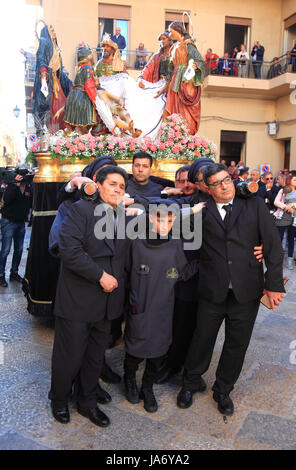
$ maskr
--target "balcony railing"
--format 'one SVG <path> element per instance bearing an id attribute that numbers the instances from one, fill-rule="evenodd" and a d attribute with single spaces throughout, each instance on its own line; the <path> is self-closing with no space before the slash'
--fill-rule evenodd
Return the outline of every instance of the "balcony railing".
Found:
<path id="1" fill-rule="evenodd" d="M 135 69 L 142 70 L 146 64 L 150 59 L 153 54 L 153 51 L 146 51 L 144 55 L 138 56 L 136 50 L 124 50 L 120 53 L 127 69 Z M 35 78 L 36 64 L 36 59 L 37 58 L 33 57 L 28 60 L 26 60 L 25 65 L 25 82 L 34 82 Z M 93 51 L 96 59 L 98 60 L 102 58 L 104 50 L 101 48 L 93 49 Z M 77 62 L 77 54 L 76 56 L 76 64 Z"/>
<path id="2" fill-rule="evenodd" d="M 246 78 L 265 79 L 270 79 L 288 72 L 296 72 L 296 54 L 292 54 L 288 53 L 269 62 L 255 62 L 251 60 L 241 60 L 225 58 L 221 58 L 209 59 L 206 63 L 205 75 L 215 75 Z"/>
<path id="3" fill-rule="evenodd" d="M 25 82 L 34 82 L 35 78 L 36 64 L 36 59 L 34 55 L 33 57 L 31 57 L 25 61 Z"/>
<path id="4" fill-rule="evenodd" d="M 265 61 L 261 63 L 257 62 L 253 62 L 250 60 L 243 63 L 236 59 L 226 59 L 222 58 L 218 59 L 212 59 L 206 63 L 205 71 L 205 75 L 215 75 L 247 78 L 270 79 L 288 72 L 292 72 L 296 73 L 296 55 L 286 54 L 277 59 L 269 62 Z M 121 52 L 123 61 L 128 69 L 137 69 L 141 70 L 150 59 L 153 54 L 153 51 L 147 51 L 146 55 L 138 58 L 136 50 L 124 50 Z M 25 82 L 34 82 L 36 66 L 36 57 L 32 57 L 25 62 Z M 98 60 L 102 58 L 104 49 L 98 48 L 93 50 L 97 59 Z"/>
<path id="5" fill-rule="evenodd" d="M 138 55 L 136 50 L 129 50 L 125 49 L 121 51 L 121 55 L 124 62 L 127 68 L 132 69 L 139 69 L 139 70 L 143 69 L 146 64 L 150 59 L 154 52 L 150 51 L 145 51 L 145 53 L 142 52 L 141 55 Z M 93 50 L 97 53 L 97 60 L 99 60 L 103 57 L 104 49 L 102 48 L 98 48 Z"/>

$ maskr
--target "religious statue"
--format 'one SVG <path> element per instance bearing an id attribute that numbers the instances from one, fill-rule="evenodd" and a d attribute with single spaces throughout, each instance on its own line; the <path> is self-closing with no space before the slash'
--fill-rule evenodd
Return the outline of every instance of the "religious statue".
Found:
<path id="1" fill-rule="evenodd" d="M 53 117 L 59 109 L 63 107 L 72 85 L 72 83 L 63 67 L 59 48 L 55 31 L 53 27 L 45 25 L 41 31 L 39 45 L 36 57 L 36 71 L 33 95 L 33 113 L 35 120 L 35 125 L 38 135 L 43 128 L 45 124 L 52 133 L 65 127 L 62 114 L 58 121 L 54 121 Z"/>
<path id="2" fill-rule="evenodd" d="M 175 21 L 169 25 L 170 38 L 174 41 L 176 41 L 171 50 L 170 77 L 170 82 L 157 94 L 159 95 L 163 92 L 167 92 L 167 99 L 163 118 L 176 113 L 181 115 L 187 122 L 191 134 L 197 133 L 200 124 L 201 104 L 200 100 L 201 96 L 201 88 L 204 78 L 204 61 L 193 40 L 180 21 Z"/>
<path id="3" fill-rule="evenodd" d="M 111 131 L 115 134 L 118 134 L 118 129 L 121 134 L 128 132 L 135 138 L 139 137 L 141 135 L 142 131 L 138 129 L 134 129 L 134 123 L 130 115 L 127 111 L 124 106 L 125 98 L 120 98 L 103 89 L 98 89 L 98 96 L 107 106 L 112 114 L 112 118 L 115 124 L 115 128 Z M 97 106 L 98 108 L 98 101 Z"/>
<path id="4" fill-rule="evenodd" d="M 173 43 L 169 36 L 169 32 L 164 32 L 159 35 L 158 39 L 161 46 L 158 52 L 154 54 L 147 64 L 138 78 L 138 83 L 141 88 L 146 88 L 142 80 L 149 82 L 155 83 L 163 79 L 167 81 L 169 78 L 170 54 L 170 49 Z"/>
<path id="5" fill-rule="evenodd" d="M 97 63 L 95 67 L 96 74 L 98 77 L 105 76 L 111 76 L 122 72 L 126 72 L 125 66 L 123 61 L 117 44 L 111 40 L 110 36 L 107 32 L 103 37 L 101 45 L 104 49 L 103 57 Z"/>
<path id="6" fill-rule="evenodd" d="M 91 134 L 98 135 L 101 133 L 106 133 L 107 131 L 104 125 L 101 121 L 96 111 L 96 102 L 98 82 L 97 83 L 93 68 L 94 64 L 94 60 L 92 52 L 89 46 L 84 43 L 77 48 L 77 73 L 74 82 L 74 84 L 67 98 L 65 106 L 65 113 L 64 120 L 68 127 L 79 132 L 81 134 L 85 134 L 92 128 Z"/>

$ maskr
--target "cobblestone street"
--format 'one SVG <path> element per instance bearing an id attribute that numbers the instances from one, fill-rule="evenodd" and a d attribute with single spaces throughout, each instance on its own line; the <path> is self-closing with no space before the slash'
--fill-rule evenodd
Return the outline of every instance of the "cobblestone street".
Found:
<path id="1" fill-rule="evenodd" d="M 177 409 L 176 397 L 181 381 L 180 375 L 164 385 L 155 385 L 155 394 L 159 404 L 158 413 L 150 414 L 145 411 L 142 403 L 132 406 L 123 396 L 122 384 L 116 385 L 101 384 L 112 396 L 112 402 L 100 408 L 111 418 L 111 425 L 105 429 L 96 427 L 80 415 L 70 405 L 71 421 L 67 426 L 57 423 L 51 415 L 50 403 L 47 397 L 50 385 L 50 373 L 53 330 L 52 321 L 29 316 L 26 307 L 26 300 L 19 285 L 9 283 L 9 288 L 0 288 L 0 339 L 3 352 L 0 367 L 0 449 L 80 449 L 131 450 L 146 449 L 150 450 L 229 449 L 296 449 L 296 266 L 293 271 L 284 270 L 290 278 L 284 303 L 273 312 L 261 306 L 241 376 L 231 396 L 235 406 L 234 416 L 224 419 L 217 409 L 217 404 L 213 401 L 211 388 L 223 339 L 222 327 L 210 369 L 204 376 L 207 386 L 207 392 L 194 395 L 194 403 L 189 410 Z M 107 352 L 107 360 L 114 370 L 122 375 L 122 366 L 124 350 L 122 341 L 118 346 Z M 26 237 L 20 275 L 24 274 L 30 230 Z M 7 273 L 10 267 L 11 256 L 7 264 Z"/>

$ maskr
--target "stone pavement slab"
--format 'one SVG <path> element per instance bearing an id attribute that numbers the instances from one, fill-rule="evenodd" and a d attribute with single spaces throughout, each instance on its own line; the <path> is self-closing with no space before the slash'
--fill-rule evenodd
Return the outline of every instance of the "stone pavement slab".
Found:
<path id="1" fill-rule="evenodd" d="M 19 284 L 11 283 L 7 289 L 0 288 L 0 339 L 4 354 L 0 363 L 0 449 L 18 449 L 39 450 L 43 449 L 128 450 L 263 450 L 296 449 L 296 268 L 292 271 L 285 270 L 285 274 L 290 277 L 284 302 L 273 312 L 261 305 L 241 375 L 231 395 L 236 410 L 233 416 L 225 418 L 217 411 L 217 404 L 213 401 L 211 388 L 215 380 L 215 373 L 224 340 L 224 325 L 220 330 L 209 370 L 204 375 L 208 390 L 201 394 L 195 394 L 192 408 L 181 411 L 176 405 L 176 397 L 182 381 L 181 374 L 172 377 L 168 383 L 154 387 L 159 406 L 158 412 L 150 414 L 144 411 L 143 402 L 132 406 L 124 397 L 122 384 L 100 384 L 112 395 L 112 403 L 101 407 L 111 420 L 111 425 L 104 429 L 95 426 L 77 413 L 74 405 L 70 404 L 71 422 L 67 425 L 59 424 L 53 419 L 47 395 L 50 387 L 51 356 L 54 333 L 52 320 L 31 317 L 26 310 L 26 302 Z M 124 346 L 122 340 L 116 347 L 106 353 L 107 361 L 118 374 L 123 374 Z M 138 386 L 144 369 L 142 363 L 137 374 Z M 24 273 L 26 252 L 24 252 L 20 273 Z"/>

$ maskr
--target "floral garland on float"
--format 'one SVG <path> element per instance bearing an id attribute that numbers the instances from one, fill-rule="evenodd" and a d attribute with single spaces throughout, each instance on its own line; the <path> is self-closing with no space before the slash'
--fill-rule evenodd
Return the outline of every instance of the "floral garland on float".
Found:
<path id="1" fill-rule="evenodd" d="M 161 126 L 156 138 L 144 137 L 133 138 L 126 135 L 120 137 L 109 134 L 95 137 L 90 134 L 80 135 L 74 132 L 66 134 L 62 130 L 49 137 L 49 146 L 48 150 L 52 158 L 59 158 L 62 163 L 64 159 L 69 158 L 73 163 L 77 160 L 87 160 L 105 154 L 112 156 L 116 160 L 131 160 L 135 152 L 146 151 L 151 154 L 154 160 L 184 160 L 184 163 L 192 161 L 196 159 L 205 157 L 215 159 L 217 152 L 217 146 L 210 140 L 198 135 L 190 135 L 187 125 L 183 118 L 178 113 L 167 117 Z M 38 142 L 33 144 L 27 157 L 27 162 L 29 162 L 34 158 L 34 153 L 40 151 L 40 146 Z"/>

